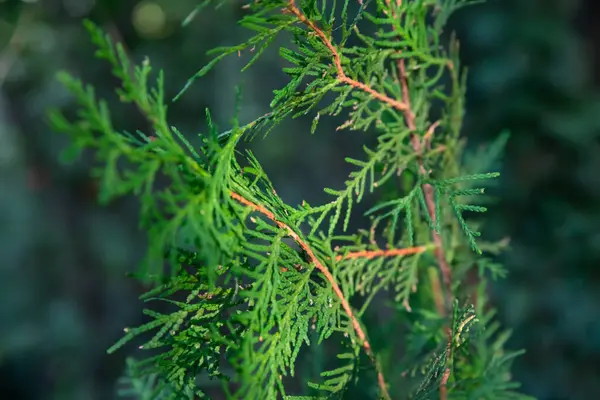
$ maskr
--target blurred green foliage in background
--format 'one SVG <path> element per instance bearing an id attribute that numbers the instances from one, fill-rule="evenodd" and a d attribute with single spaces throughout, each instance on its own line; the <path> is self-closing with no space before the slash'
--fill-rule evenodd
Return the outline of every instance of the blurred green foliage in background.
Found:
<path id="1" fill-rule="evenodd" d="M 102 208 L 95 203 L 96 185 L 88 176 L 89 160 L 67 167 L 59 162 L 60 151 L 66 147 L 66 138 L 49 131 L 46 121 L 48 107 L 70 108 L 72 100 L 54 78 L 58 69 L 65 69 L 97 87 L 100 96 L 114 100 L 112 108 L 123 129 L 134 130 L 146 125 L 135 109 L 116 108 L 115 83 L 105 65 L 93 57 L 94 49 L 82 27 L 82 18 L 91 18 L 127 47 L 132 59 L 139 61 L 148 55 L 155 67 L 166 70 L 167 95 L 174 95 L 191 75 L 210 58 L 204 52 L 216 46 L 239 42 L 245 32 L 234 25 L 242 3 L 231 0 L 215 11 L 205 7 L 185 29 L 180 24 L 200 2 L 196 0 L 0 0 L 0 393 L 10 399 L 112 399 L 127 354 L 106 355 L 106 348 L 121 336 L 123 326 L 139 324 L 141 303 L 136 298 L 145 289 L 125 274 L 134 270 L 144 251 L 143 236 L 137 229 L 135 200 L 123 200 Z M 452 21 L 462 43 L 462 56 L 470 71 L 465 133 L 472 147 L 491 140 L 505 127 L 512 132 L 505 158 L 502 182 L 492 193 L 500 200 L 490 209 L 484 234 L 495 238 L 510 237 L 511 248 L 505 259 L 510 278 L 494 287 L 493 295 L 505 326 L 515 328 L 510 347 L 527 349 L 527 354 L 515 362 L 514 374 L 524 385 L 524 392 L 542 399 L 600 399 L 600 99 L 597 86 L 600 81 L 600 6 L 596 0 L 492 0 L 459 13 Z M 336 121 L 321 121 L 320 131 L 332 133 L 310 136 L 310 119 L 287 122 L 266 139 L 251 144 L 284 200 L 295 203 L 305 199 L 311 203 L 325 200 L 320 188 L 343 181 L 349 171 L 342 158 L 361 154 L 361 144 L 370 139 L 359 133 L 335 132 Z M 273 90 L 285 83 L 280 57 L 272 51 L 251 69 L 239 74 L 240 67 L 252 54 L 229 58 L 196 85 L 170 110 L 172 122 L 187 133 L 205 129 L 204 109 L 209 106 L 215 119 L 225 131 L 235 102 L 234 83 L 243 88 L 242 123 L 266 113 Z"/>

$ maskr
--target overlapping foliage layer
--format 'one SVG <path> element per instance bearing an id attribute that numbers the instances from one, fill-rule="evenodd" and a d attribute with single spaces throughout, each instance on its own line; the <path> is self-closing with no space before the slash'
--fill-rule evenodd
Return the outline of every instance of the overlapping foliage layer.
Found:
<path id="1" fill-rule="evenodd" d="M 149 60 L 132 68 L 125 52 L 92 23 L 85 23 L 101 58 L 107 60 L 122 83 L 118 93 L 122 102 L 135 104 L 153 126 L 151 132 L 124 132 L 113 126 L 107 104 L 96 98 L 93 88 L 64 73 L 59 77 L 81 105 L 76 119 L 68 119 L 56 111 L 51 118 L 54 128 L 71 136 L 73 152 L 94 148 L 98 167 L 93 171 L 101 181 L 103 202 L 132 193 L 141 199 L 140 224 L 148 234 L 149 246 L 142 275 L 160 278 L 144 299 L 170 303 L 173 312 L 165 314 L 146 310 L 151 322 L 126 330 L 126 335 L 108 351 L 115 351 L 138 335 L 152 333 L 140 347 L 154 354 L 139 362 L 130 361 L 124 394 L 150 399 L 206 397 L 205 376 L 221 381 L 222 391 L 234 399 L 341 398 L 357 385 L 385 398 L 523 399 L 509 375 L 510 362 L 518 353 L 506 353 L 502 348 L 508 334 L 499 332 L 485 301 L 486 279 L 505 273 L 490 257 L 506 245 L 477 240 L 479 222 L 469 217 L 485 211 L 483 185 L 498 175 L 486 169 L 501 152 L 506 135 L 484 152 L 463 155 L 464 143 L 459 140 L 463 111 L 464 79 L 454 38 L 447 43 L 441 33 L 450 13 L 472 2 L 467 0 L 367 1 L 356 7 L 348 2 L 260 0 L 243 5 L 247 13 L 238 23 L 254 33 L 245 43 L 213 50 L 214 60 L 192 77 L 175 100 L 224 57 L 249 50 L 254 54 L 246 69 L 281 35 L 288 35 L 291 45 L 280 49 L 290 81 L 274 93 L 270 113 L 242 126 L 234 116 L 232 129 L 220 134 L 207 113 L 208 132 L 201 136 L 202 146 L 193 146 L 168 120 L 162 70 L 153 84 Z M 325 188 L 332 201 L 321 205 L 290 205 L 280 198 L 254 154 L 236 150 L 240 139 L 253 139 L 257 132 L 275 132 L 283 118 L 309 114 L 313 116 L 312 133 L 317 132 L 320 118 L 341 115 L 347 119 L 338 129 L 366 131 L 377 136 L 377 146 L 364 149 L 364 159 L 346 159 L 356 168 L 339 188 Z M 407 329 L 401 362 L 384 362 L 383 353 L 396 350 L 395 336 L 386 343 L 371 343 L 363 318 L 374 304 L 374 296 L 384 290 L 392 291 L 398 317 Z M 340 350 L 316 383 L 294 378 L 303 352 L 332 341 Z M 354 206 L 368 193 L 381 192 L 388 198 L 367 211 L 373 224 L 356 233 L 347 233 Z"/>

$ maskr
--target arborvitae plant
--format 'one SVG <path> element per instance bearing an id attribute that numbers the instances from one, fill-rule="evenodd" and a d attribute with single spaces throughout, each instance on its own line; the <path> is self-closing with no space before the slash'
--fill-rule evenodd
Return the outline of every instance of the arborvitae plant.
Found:
<path id="1" fill-rule="evenodd" d="M 149 335 L 140 347 L 152 354 L 140 361 L 129 359 L 123 394 L 147 400 L 207 397 L 207 377 L 220 382 L 221 394 L 238 399 L 269 399 L 348 398 L 360 392 L 359 398 L 523 399 L 509 373 L 511 360 L 520 353 L 503 350 L 509 334 L 500 330 L 486 301 L 487 282 L 506 273 L 493 259 L 507 244 L 478 240 L 481 222 L 473 218 L 484 211 L 484 186 L 499 174 L 489 170 L 501 153 L 506 134 L 486 149 L 467 154 L 460 135 L 464 106 L 465 75 L 459 63 L 457 41 L 441 35 L 450 13 L 472 2 L 468 0 L 360 1 L 358 7 L 317 0 L 259 0 L 245 4 L 246 14 L 238 23 L 256 34 L 242 44 L 212 50 L 217 57 L 194 76 L 176 98 L 226 56 L 253 49 L 252 65 L 277 36 L 287 33 L 292 40 L 279 54 L 291 65 L 283 69 L 290 81 L 274 93 L 269 113 L 244 126 L 235 116 L 232 129 L 220 134 L 207 111 L 208 132 L 201 135 L 202 145 L 194 146 L 168 122 L 162 70 L 151 84 L 149 60 L 132 67 L 123 48 L 90 22 L 85 22 L 101 59 L 107 60 L 122 83 L 117 92 L 122 102 L 135 104 L 152 126 L 151 132 L 123 132 L 113 125 L 106 102 L 96 98 L 93 88 L 63 72 L 59 78 L 80 103 L 76 120 L 70 120 L 57 111 L 50 114 L 53 128 L 72 137 L 72 157 L 84 149 L 94 149 L 98 166 L 94 171 L 101 183 L 102 202 L 133 193 L 141 199 L 140 225 L 148 234 L 148 251 L 140 277 L 158 277 L 144 300 L 161 300 L 173 306 L 171 314 L 145 310 L 151 321 L 139 327 L 125 329 L 126 335 L 108 351 L 113 352 L 135 337 Z M 355 167 L 348 180 L 326 190 L 332 200 L 322 205 L 289 205 L 279 197 L 257 158 L 249 151 L 241 152 L 239 143 L 273 131 L 284 117 L 313 116 L 312 133 L 324 117 L 342 115 L 345 120 L 339 130 L 361 130 L 378 137 L 376 146 L 364 149 L 363 159 L 345 159 Z M 395 324 L 405 329 L 375 344 L 369 337 L 370 326 L 364 322 L 371 308 L 388 306 L 372 299 L 382 290 L 392 293 Z M 368 193 L 379 193 L 381 201 L 367 212 L 372 223 L 356 233 L 347 232 L 353 208 Z M 319 379 L 305 378 L 298 366 L 318 350 L 327 355 Z"/>

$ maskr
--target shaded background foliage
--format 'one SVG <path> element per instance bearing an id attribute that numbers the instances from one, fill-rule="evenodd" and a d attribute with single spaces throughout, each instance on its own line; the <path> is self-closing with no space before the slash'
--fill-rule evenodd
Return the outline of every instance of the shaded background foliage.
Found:
<path id="1" fill-rule="evenodd" d="M 105 64 L 93 58 L 93 49 L 81 25 L 81 18 L 89 17 L 126 45 L 132 59 L 138 62 L 148 55 L 155 67 L 166 69 L 167 95 L 174 95 L 199 66 L 209 61 L 205 51 L 216 46 L 238 42 L 246 33 L 235 25 L 241 2 L 229 2 L 218 10 L 205 9 L 183 30 L 179 24 L 197 4 L 197 0 L 131 0 L 0 0 L 0 251 L 0 391 L 6 398 L 57 399 L 114 399 L 115 384 L 124 367 L 125 351 L 108 357 L 104 350 L 122 335 L 122 328 L 141 322 L 139 296 L 145 287 L 124 275 L 134 269 L 144 251 L 144 239 L 137 229 L 135 199 L 118 200 L 103 208 L 95 204 L 96 183 L 88 177 L 89 160 L 68 167 L 59 163 L 59 153 L 66 145 L 66 138 L 49 131 L 44 115 L 49 107 L 69 109 L 72 100 L 54 79 L 56 71 L 63 68 L 95 85 L 100 96 L 110 99 L 117 124 L 124 129 L 145 128 L 145 120 L 136 110 L 118 104 L 113 90 L 115 82 Z M 500 201 L 490 209 L 484 234 L 494 238 L 510 237 L 512 247 L 503 260 L 510 272 L 508 279 L 493 286 L 493 297 L 505 326 L 515 328 L 510 347 L 529 351 L 515 362 L 514 373 L 526 392 L 541 399 L 600 399 L 600 100 L 597 87 L 600 82 L 600 31 L 597 23 L 600 7 L 595 0 L 500 0 L 464 9 L 451 21 L 462 43 L 462 57 L 470 71 L 465 132 L 472 147 L 493 139 L 504 127 L 511 131 L 500 185 L 492 192 Z M 266 139 L 250 144 L 284 199 L 291 203 L 324 201 L 320 188 L 343 181 L 349 170 L 343 157 L 358 157 L 363 142 L 373 139 L 362 133 L 335 132 L 336 121 L 322 121 L 318 135 L 309 136 L 310 120 L 287 121 Z M 171 108 L 171 123 L 192 134 L 204 130 L 204 107 L 209 107 L 220 126 L 227 130 L 235 100 L 234 83 L 243 88 L 242 123 L 266 113 L 273 89 L 284 85 L 283 63 L 273 50 L 247 72 L 238 71 L 251 54 L 228 58 Z M 351 229 L 365 226 L 357 208 Z M 380 318 L 381 336 L 386 331 L 385 318 Z"/>

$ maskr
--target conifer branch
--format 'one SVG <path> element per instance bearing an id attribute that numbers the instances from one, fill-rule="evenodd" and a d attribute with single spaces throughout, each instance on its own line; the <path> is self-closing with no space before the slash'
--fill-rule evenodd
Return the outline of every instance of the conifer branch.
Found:
<path id="1" fill-rule="evenodd" d="M 297 17 L 299 21 L 308 27 L 314 34 L 318 36 L 326 47 L 331 51 L 339 82 L 344 83 L 363 91 L 367 93 L 376 99 L 388 104 L 394 108 L 401 111 L 406 111 L 408 108 L 407 104 L 392 98 L 373 89 L 364 83 L 353 79 L 347 76 L 342 66 L 341 58 L 340 54 L 322 29 L 321 29 L 312 21 L 307 18 L 295 4 L 295 0 L 289 0 L 287 11 Z"/>
<path id="2" fill-rule="evenodd" d="M 440 121 L 432 124 L 424 136 L 422 143 L 416 132 L 415 114 L 412 110 L 410 99 L 410 94 L 408 84 L 408 77 L 406 71 L 405 61 L 402 57 L 395 62 L 398 70 L 403 103 L 406 105 L 406 109 L 402 111 L 404 115 L 407 126 L 412 133 L 411 143 L 414 150 L 419 156 L 419 169 L 422 174 L 427 175 L 421 156 L 425 147 L 431 142 L 431 137 Z M 443 241 L 439 233 L 432 229 L 432 238 L 435 246 L 434 254 L 441 272 L 445 288 L 445 297 L 440 295 L 440 285 L 435 282 L 433 286 L 434 299 L 446 298 L 445 307 L 440 301 L 436 301 L 436 307 L 441 316 L 445 316 L 448 314 L 447 309 L 451 306 L 452 288 L 452 272 L 447 262 L 443 247 Z M 430 184 L 424 184 L 423 189 L 427 211 L 434 226 L 436 225 L 436 221 L 440 216 L 436 214 L 435 208 L 434 189 Z M 440 382 L 440 400 L 447 400 L 447 384 L 451 371 L 447 364 Z M 447 354 L 451 352 L 452 336 L 451 328 L 447 325 L 444 329 L 447 337 Z M 402 0 L 396 0 L 398 7 L 402 5 Z M 391 0 L 385 0 L 388 5 Z"/>
<path id="3" fill-rule="evenodd" d="M 424 146 L 416 132 L 415 115 L 411 107 L 408 79 L 404 59 L 397 60 L 396 64 L 398 69 L 402 95 L 402 102 L 374 90 L 363 83 L 350 78 L 346 75 L 342 66 L 340 55 L 326 34 L 302 13 L 295 4 L 295 0 L 290 0 L 288 4 L 288 11 L 297 17 L 300 22 L 304 24 L 321 39 L 323 43 L 331 52 L 339 81 L 361 90 L 369 94 L 374 98 L 388 104 L 392 107 L 403 113 L 407 127 L 413 133 L 411 144 L 415 152 L 419 157 L 419 169 L 422 174 L 428 175 L 421 158 Z M 442 236 L 432 229 L 432 238 L 435 246 L 434 255 L 438 263 L 442 276 L 445 288 L 445 296 L 440 296 L 446 299 L 445 307 L 436 302 L 439 314 L 445 317 L 448 313 L 447 308 L 451 306 L 452 288 L 452 273 L 444 254 Z M 429 184 L 423 184 L 423 189 L 428 215 L 435 226 L 438 217 L 435 210 L 434 188 Z M 450 371 L 447 367 L 440 385 L 441 400 L 446 400 L 446 385 Z M 429 129 L 424 140 L 429 142 L 435 128 L 440 123 L 436 122 Z M 449 345 L 451 344 L 452 337 L 450 328 L 445 327 Z M 403 0 L 396 0 L 399 7 Z"/>
<path id="4" fill-rule="evenodd" d="M 446 293 L 446 310 L 440 310 L 442 315 L 447 315 L 447 308 L 451 304 L 450 299 L 452 295 L 451 289 L 452 281 L 452 272 L 447 262 L 443 247 L 443 242 L 440 234 L 432 229 L 432 238 L 435 246 L 434 253 L 440 269 L 441 271 Z M 434 224 L 436 223 L 436 219 L 440 217 L 435 212 L 434 188 L 429 184 L 423 184 L 423 190 L 427 207 L 427 211 Z M 422 151 L 422 146 L 417 135 L 415 134 L 412 139 L 412 144 L 415 151 L 420 155 Z M 420 161 L 419 166 L 422 174 L 426 174 L 427 173 L 422 162 Z"/>
<path id="5" fill-rule="evenodd" d="M 237 193 L 231 192 L 230 194 L 233 199 L 249 207 L 262 214 L 281 228 L 287 231 L 289 235 L 301 248 L 305 252 L 309 259 L 322 274 L 331 286 L 341 305 L 351 322 L 355 332 L 362 343 L 365 352 L 374 364 L 377 371 L 378 383 L 384 398 L 388 400 L 391 399 L 385 382 L 385 378 L 378 362 L 372 350 L 372 348 L 357 318 L 351 308 L 340 287 L 331 273 L 321 262 L 316 256 L 310 246 L 303 240 L 299 236 L 293 229 L 286 224 L 278 220 L 274 214 L 263 206 L 253 203 Z"/>
<path id="6" fill-rule="evenodd" d="M 403 58 L 396 60 L 396 65 L 398 70 L 402 96 L 402 102 L 405 106 L 404 110 L 397 108 L 404 114 L 406 125 L 413 134 L 411 141 L 412 146 L 415 151 L 420 157 L 423 153 L 424 144 L 430 142 L 435 129 L 439 124 L 439 121 L 431 125 L 426 134 L 422 143 L 416 133 L 417 127 L 416 128 L 415 115 L 411 108 L 410 94 L 408 84 L 408 76 L 406 72 L 405 60 Z M 432 238 L 435 245 L 434 253 L 443 277 L 444 284 L 446 288 L 446 296 L 448 299 L 451 295 L 452 274 L 445 257 L 441 235 L 432 229 Z M 423 188 L 426 204 L 431 221 L 435 226 L 437 216 L 435 210 L 434 190 L 430 184 L 424 184 Z M 427 175 L 427 172 L 423 164 L 422 160 L 419 160 L 419 169 L 422 174 Z M 444 309 L 439 309 L 441 315 L 446 315 L 448 312 Z M 398 8 L 402 5 L 403 0 L 396 0 Z M 446 301 L 446 308 L 449 306 L 450 302 Z M 389 6 L 390 0 L 385 0 Z"/>
<path id="7" fill-rule="evenodd" d="M 402 59 L 397 60 L 397 65 L 400 75 L 400 82 L 402 90 L 402 101 L 399 101 L 375 90 L 363 83 L 350 78 L 345 73 L 341 61 L 341 56 L 325 33 L 312 21 L 307 18 L 295 4 L 295 0 L 289 0 L 287 11 L 297 17 L 299 21 L 307 26 L 314 34 L 318 36 L 326 47 L 331 51 L 334 64 L 336 68 L 339 81 L 364 91 L 376 99 L 386 103 L 404 114 L 406 123 L 410 131 L 416 132 L 415 116 L 410 104 L 410 97 L 408 87 L 408 82 L 404 60 Z M 436 232 L 432 230 L 432 236 L 435 246 L 434 254 L 438 262 L 446 289 L 446 297 L 451 298 L 451 292 L 452 274 L 447 262 L 443 249 L 443 243 L 440 235 Z M 433 187 L 429 184 L 424 184 L 423 188 L 429 215 L 434 224 L 436 220 L 435 209 L 434 192 Z M 415 133 L 412 138 L 412 145 L 414 150 L 420 156 L 423 152 L 423 147 L 418 137 Z M 421 161 L 420 166 L 421 173 L 426 174 L 426 171 Z M 438 123 L 435 123 L 430 129 L 430 136 Z M 448 313 L 444 310 L 439 310 L 444 316 Z M 403 0 L 396 0 L 400 6 Z"/>
<path id="8" fill-rule="evenodd" d="M 71 152 L 93 147 L 101 164 L 102 201 L 134 192 L 142 201 L 140 218 L 150 237 L 146 268 L 161 267 L 164 259 L 178 270 L 174 276 L 157 275 L 163 282 L 143 297 L 168 301 L 176 310 L 166 314 L 144 310 L 153 320 L 127 332 L 108 352 L 115 351 L 136 336 L 153 330 L 153 337 L 139 348 L 164 348 L 161 353 L 136 363 L 129 385 L 148 387 L 144 398 L 206 396 L 197 380 L 199 372 L 221 380 L 228 395 L 231 377 L 241 384 L 232 398 L 318 398 L 287 395 L 282 376 L 293 376 L 302 346 L 311 344 L 315 333 L 321 342 L 340 330 L 351 340 L 351 351 L 336 355 L 343 365 L 321 373 L 322 383 L 308 382 L 310 388 L 342 396 L 360 376 L 359 356 L 364 349 L 377 370 L 378 393 L 390 400 L 383 372 L 360 319 L 379 291 L 394 287 L 396 303 L 411 312 L 408 299 L 423 288 L 434 304 L 419 304 L 435 312 L 415 312 L 403 321 L 414 326 L 406 335 L 405 354 L 401 362 L 388 367 L 410 367 L 411 379 L 419 375 L 422 381 L 410 398 L 425 400 L 435 392 L 443 400 L 449 396 L 530 399 L 511 390 L 518 387 L 507 378 L 511 360 L 521 352 L 505 353 L 503 346 L 506 336 L 474 335 L 474 331 L 489 326 L 492 315 L 485 312 L 483 304 L 461 306 L 452 298 L 470 294 L 471 287 L 456 276 L 455 294 L 441 232 L 453 238 L 462 230 L 473 252 L 461 244 L 452 265 L 461 275 L 475 266 L 497 273 L 501 268 L 482 255 L 475 238 L 481 234 L 467 224 L 463 212 L 484 212 L 487 208 L 457 199 L 484 194 L 472 182 L 498 176 L 487 172 L 492 155 L 462 165 L 462 147 L 454 148 L 462 117 L 463 85 L 456 74 L 459 54 L 447 55 L 440 45 L 441 30 L 451 12 L 475 0 L 404 2 L 400 0 L 377 0 L 378 16 L 367 11 L 363 2 L 353 22 L 348 25 L 348 0 L 341 10 L 303 0 L 262 0 L 246 5 L 252 14 L 242 17 L 240 24 L 258 33 L 242 44 L 214 49 L 221 54 L 191 77 L 177 97 L 197 78 L 206 74 L 221 58 L 261 44 L 246 70 L 281 32 L 292 32 L 297 49 L 281 48 L 281 55 L 294 66 L 282 69 L 293 79 L 274 95 L 269 114 L 240 127 L 236 116 L 233 129 L 220 133 L 206 110 L 209 133 L 202 136 L 203 146 L 195 147 L 167 119 L 161 70 L 154 88 L 147 83 L 151 69 L 148 60 L 134 67 L 123 45 L 114 42 L 90 22 L 85 24 L 98 48 L 97 56 L 109 61 L 123 86 L 117 90 L 121 103 L 134 103 L 147 118 L 152 132 L 122 132 L 113 127 L 106 102 L 96 99 L 93 88 L 64 73 L 60 79 L 79 101 L 79 118 L 71 122 L 56 111 L 51 115 L 54 128 L 73 137 Z M 305 115 L 332 91 L 339 95 L 316 115 L 310 132 L 315 131 L 320 115 L 334 116 L 351 107 L 350 119 L 338 129 L 367 130 L 374 124 L 379 132 L 377 148 L 364 148 L 368 160 L 345 159 L 361 169 L 352 172 L 344 190 L 324 189 L 337 200 L 313 208 L 305 202 L 299 210 L 288 205 L 276 193 L 260 163 L 249 151 L 243 168 L 236 156 L 236 142 L 246 131 L 274 126 L 291 112 Z M 402 174 L 404 195 L 372 207 L 366 214 L 378 213 L 368 231 L 370 245 L 364 246 L 365 229 L 351 235 L 333 235 L 341 217 L 346 232 L 353 204 L 360 202 L 365 193 Z M 430 124 L 427 120 L 432 100 L 445 102 L 450 114 Z M 374 36 L 361 34 L 356 23 L 365 15 L 378 29 Z M 388 245 L 380 249 L 375 240 L 377 223 L 390 219 L 384 230 Z M 360 311 L 352 309 L 348 300 L 355 294 L 368 295 Z M 396 235 L 401 213 L 406 221 L 401 242 L 413 247 L 398 248 Z M 437 266 L 424 265 L 419 254 L 433 249 Z M 447 199 L 457 219 L 448 222 L 440 199 Z M 158 172 L 173 181 L 165 190 L 154 185 Z M 444 145 L 432 139 L 441 123 L 444 127 Z M 450 68 L 453 90 L 447 95 L 444 75 Z M 123 173 L 117 162 L 125 159 L 136 167 Z M 377 356 L 388 359 L 394 349 L 389 343 Z M 354 34 L 367 46 L 345 46 Z M 327 216 L 331 216 L 328 230 L 314 236 Z M 307 219 L 312 229 L 306 236 L 297 228 Z M 438 152 L 444 152 L 443 164 L 433 177 L 431 168 L 439 164 Z M 428 284 L 419 286 L 424 266 L 429 275 Z M 255 211 L 262 217 L 250 219 L 254 228 L 243 223 Z M 224 353 L 234 371 L 220 365 Z M 322 261 L 337 261 L 335 273 Z M 297 89 L 306 77 L 312 79 L 304 90 Z M 343 35 L 334 41 L 332 31 L 340 29 Z M 332 241 L 350 242 L 341 250 Z M 287 237 L 296 242 L 303 254 L 289 244 Z M 414 246 L 415 242 L 432 242 L 424 246 Z"/>

